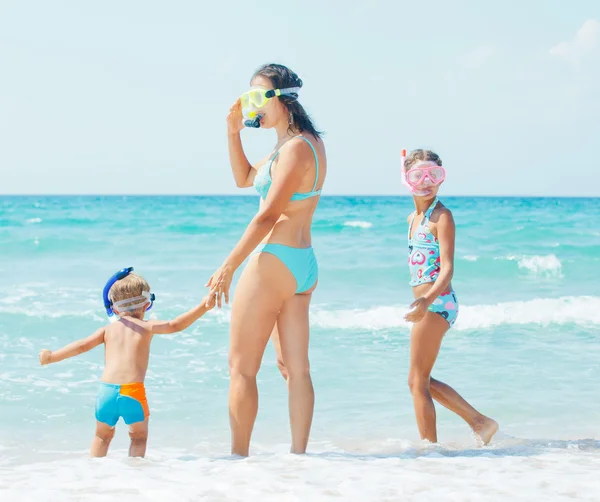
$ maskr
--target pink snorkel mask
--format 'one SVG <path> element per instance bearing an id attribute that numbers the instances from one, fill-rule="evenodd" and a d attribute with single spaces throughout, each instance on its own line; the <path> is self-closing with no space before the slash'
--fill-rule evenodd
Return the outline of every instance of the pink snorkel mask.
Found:
<path id="1" fill-rule="evenodd" d="M 413 194 L 417 196 L 424 196 L 430 193 L 429 187 L 441 184 L 445 178 L 445 169 L 432 161 L 418 161 L 409 171 L 405 171 L 406 149 L 403 149 L 401 153 L 401 159 L 402 179 L 403 183 L 409 190 Z"/>

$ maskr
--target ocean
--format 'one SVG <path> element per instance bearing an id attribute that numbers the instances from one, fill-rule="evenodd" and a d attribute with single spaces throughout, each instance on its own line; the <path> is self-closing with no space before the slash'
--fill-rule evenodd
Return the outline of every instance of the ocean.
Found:
<path id="1" fill-rule="evenodd" d="M 147 458 L 127 459 L 128 430 L 121 421 L 107 459 L 87 458 L 94 429 L 94 400 L 103 363 L 102 348 L 45 368 L 38 364 L 39 349 L 55 349 L 90 334 L 107 321 L 100 294 L 107 279 L 117 270 L 130 265 L 148 280 L 157 298 L 150 318 L 170 318 L 195 305 L 207 291 L 204 284 L 231 249 L 258 208 L 257 197 L 0 196 L 0 500 L 5 501 L 128 501 L 247 500 L 465 501 L 600 500 L 600 286 L 600 199 L 440 197 L 454 213 L 457 231 L 454 287 L 462 307 L 457 323 L 446 336 L 433 375 L 456 388 L 476 409 L 500 422 L 500 431 L 489 446 L 479 448 L 466 423 L 438 405 L 438 445 L 420 442 L 407 383 L 409 327 L 402 319 L 412 299 L 408 284 L 406 222 L 413 205 L 409 197 L 323 197 L 314 218 L 313 241 L 321 275 L 311 308 L 311 366 L 317 398 L 308 455 L 290 455 L 286 388 L 269 344 L 259 376 L 260 408 L 249 459 L 230 458 L 227 401 L 228 377 L 227 363 L 229 307 L 212 311 L 180 335 L 154 339 L 146 383 L 151 415 Z"/>

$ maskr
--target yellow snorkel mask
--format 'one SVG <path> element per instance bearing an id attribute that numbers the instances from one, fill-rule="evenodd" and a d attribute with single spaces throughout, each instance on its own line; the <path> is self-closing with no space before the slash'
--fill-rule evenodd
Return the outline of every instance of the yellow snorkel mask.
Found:
<path id="1" fill-rule="evenodd" d="M 240 96 L 240 100 L 242 108 L 243 122 L 246 127 L 259 128 L 261 119 L 263 115 L 258 114 L 259 110 L 265 107 L 270 99 L 277 96 L 291 96 L 297 99 L 298 95 L 299 87 L 295 87 L 280 89 L 266 89 L 259 87 L 254 87 Z"/>

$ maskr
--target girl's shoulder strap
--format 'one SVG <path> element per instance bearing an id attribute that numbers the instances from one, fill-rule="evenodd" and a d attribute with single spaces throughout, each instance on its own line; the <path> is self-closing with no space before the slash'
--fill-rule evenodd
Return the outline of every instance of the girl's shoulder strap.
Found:
<path id="1" fill-rule="evenodd" d="M 424 220 L 429 220 L 434 210 L 440 202 L 436 195 L 434 200 L 426 212 L 424 216 Z"/>

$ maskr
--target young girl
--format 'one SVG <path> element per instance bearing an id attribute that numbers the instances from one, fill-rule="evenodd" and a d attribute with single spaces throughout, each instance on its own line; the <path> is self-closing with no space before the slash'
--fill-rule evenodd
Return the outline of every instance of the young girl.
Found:
<path id="1" fill-rule="evenodd" d="M 445 171 L 438 155 L 428 150 L 414 150 L 406 158 L 406 151 L 402 150 L 402 168 L 403 182 L 412 193 L 416 210 L 408 218 L 408 261 L 410 273 L 410 281 L 415 299 L 405 319 L 413 324 L 411 334 L 409 386 L 413 398 L 416 418 L 421 438 L 437 443 L 436 414 L 432 398 L 464 419 L 483 444 L 488 444 L 498 428 L 498 424 L 492 419 L 481 414 L 462 398 L 454 389 L 430 376 L 440 348 L 443 336 L 456 321 L 459 309 L 458 301 L 451 284 L 454 268 L 455 226 L 451 212 L 437 198 L 438 191 L 445 178 Z"/>

